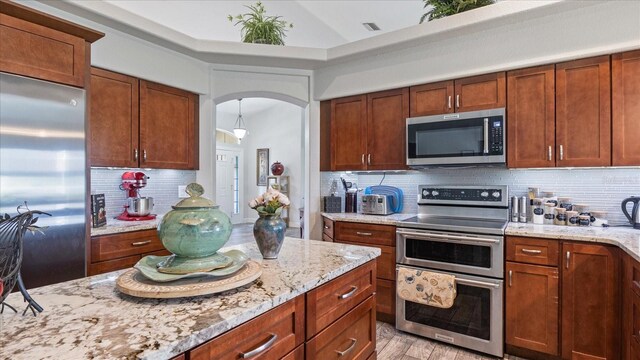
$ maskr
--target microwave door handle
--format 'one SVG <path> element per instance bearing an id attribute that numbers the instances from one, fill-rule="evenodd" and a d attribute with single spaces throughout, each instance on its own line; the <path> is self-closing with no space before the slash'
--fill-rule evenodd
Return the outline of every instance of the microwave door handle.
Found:
<path id="1" fill-rule="evenodd" d="M 484 146 L 483 153 L 486 155 L 490 154 L 489 153 L 489 120 L 488 118 L 484 118 L 483 132 L 484 138 Z"/>

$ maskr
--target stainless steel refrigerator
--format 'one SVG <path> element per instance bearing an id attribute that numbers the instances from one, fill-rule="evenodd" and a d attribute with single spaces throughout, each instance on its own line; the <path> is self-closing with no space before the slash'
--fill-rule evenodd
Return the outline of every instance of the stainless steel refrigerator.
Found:
<path id="1" fill-rule="evenodd" d="M 52 217 L 42 216 L 36 225 L 47 226 L 43 234 L 26 233 L 24 238 L 24 255 L 21 273 L 27 288 L 31 288 L 85 276 L 85 208 L 86 186 L 85 147 L 85 91 L 81 89 L 9 74 L 0 73 L 0 214 L 8 213 L 13 216 L 17 207 L 26 201 L 29 208 L 50 213 Z"/>

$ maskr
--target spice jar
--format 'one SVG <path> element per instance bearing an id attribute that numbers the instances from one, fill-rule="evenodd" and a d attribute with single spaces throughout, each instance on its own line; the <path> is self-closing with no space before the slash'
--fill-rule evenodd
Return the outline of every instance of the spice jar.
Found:
<path id="1" fill-rule="evenodd" d="M 573 198 L 567 197 L 559 197 L 558 199 L 559 203 L 559 207 L 566 209 L 568 211 L 573 210 L 572 199 Z"/>
<path id="2" fill-rule="evenodd" d="M 593 226 L 599 226 L 608 225 L 607 212 L 605 211 L 591 211 L 591 215 L 592 219 L 596 219 L 590 223 Z"/>
<path id="3" fill-rule="evenodd" d="M 590 221 L 590 215 L 579 215 L 579 225 L 582 226 L 589 226 L 591 222 Z"/>
<path id="4" fill-rule="evenodd" d="M 533 200 L 532 221 L 535 224 L 543 224 L 544 222 L 544 210 L 545 212 L 544 206 L 542 202 L 542 199 L 538 198 L 534 198 Z"/>
<path id="5" fill-rule="evenodd" d="M 576 211 L 566 211 L 567 223 L 568 226 L 577 226 L 579 225 L 579 221 L 578 212 Z"/>
<path id="6" fill-rule="evenodd" d="M 552 202 L 547 202 L 546 204 L 545 202 L 544 219 L 544 224 L 550 225 L 554 224 L 555 214 L 554 210 L 556 206 L 556 204 Z"/>
<path id="7" fill-rule="evenodd" d="M 575 204 L 574 203 L 572 211 L 573 210 L 578 212 L 578 214 L 583 214 L 588 212 L 588 205 L 584 204 Z"/>
<path id="8" fill-rule="evenodd" d="M 566 225 L 566 219 L 567 221 L 566 212 L 566 208 L 557 207 L 553 210 L 555 210 L 555 214 L 554 223 L 556 225 L 562 225 L 562 226 Z"/>
<path id="9" fill-rule="evenodd" d="M 554 204 L 554 208 L 558 206 L 558 198 L 554 192 L 552 192 L 546 191 L 541 193 L 542 195 L 543 200 L 545 203 L 550 202 Z"/>

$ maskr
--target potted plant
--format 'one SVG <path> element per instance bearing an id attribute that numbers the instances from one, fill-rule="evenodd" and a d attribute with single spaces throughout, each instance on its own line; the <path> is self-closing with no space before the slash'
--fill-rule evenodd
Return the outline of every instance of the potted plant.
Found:
<path id="1" fill-rule="evenodd" d="M 290 201 L 288 197 L 273 188 L 269 187 L 265 193 L 250 201 L 248 206 L 257 211 L 260 217 L 255 223 L 253 229 L 254 237 L 261 253 L 264 259 L 276 259 L 281 248 L 284 238 L 286 229 L 286 225 L 281 216 L 283 209 L 290 205 Z"/>
<path id="2" fill-rule="evenodd" d="M 286 35 L 287 27 L 292 28 L 293 24 L 286 21 L 282 20 L 281 16 L 268 16 L 262 3 L 259 1 L 254 5 L 244 5 L 251 11 L 247 13 L 234 16 L 228 14 L 228 20 L 231 22 L 236 21 L 234 25 L 242 25 L 241 33 L 242 41 L 248 43 L 255 43 L 277 45 L 284 45 L 283 39 Z"/>
<path id="3" fill-rule="evenodd" d="M 422 15 L 419 22 L 422 23 L 426 20 L 429 21 L 449 16 L 495 3 L 495 0 L 423 0 L 424 4 L 424 8 L 432 7 L 429 11 Z"/>

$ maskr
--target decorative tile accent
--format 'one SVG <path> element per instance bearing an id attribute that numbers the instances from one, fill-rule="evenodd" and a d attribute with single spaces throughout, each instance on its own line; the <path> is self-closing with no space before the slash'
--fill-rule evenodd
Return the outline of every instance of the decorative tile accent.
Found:
<path id="1" fill-rule="evenodd" d="M 412 214 L 417 212 L 417 186 L 423 184 L 478 185 L 509 185 L 509 196 L 519 196 L 526 195 L 528 187 L 538 187 L 542 191 L 554 191 L 559 196 L 573 197 L 573 203 L 587 203 L 591 210 L 607 211 L 610 223 L 614 225 L 626 223 L 626 218 L 621 211 L 620 205 L 623 199 L 632 195 L 640 196 L 640 168 L 540 169 L 512 170 L 501 168 L 452 168 L 450 169 L 431 169 L 420 171 L 387 172 L 382 184 L 399 187 L 404 191 L 405 199 L 403 213 Z M 340 182 L 340 176 L 357 184 L 359 188 L 379 184 L 383 177 L 382 173 L 321 172 L 321 195 L 325 196 L 330 194 L 332 180 L 338 180 L 338 195 L 344 197 L 344 191 Z"/>
<path id="2" fill-rule="evenodd" d="M 105 194 L 107 218 L 111 219 L 123 212 L 123 206 L 126 200 L 126 195 L 125 191 L 119 189 L 122 174 L 127 171 L 141 171 L 149 176 L 146 187 L 140 191 L 141 196 L 149 197 L 153 197 L 154 201 L 154 206 L 153 213 L 162 215 L 171 210 L 171 206 L 176 204 L 180 200 L 178 196 L 178 185 L 187 185 L 196 180 L 196 172 L 188 170 L 175 170 L 153 169 L 148 170 L 134 169 L 121 169 L 91 168 L 91 194 L 101 193 Z"/>

